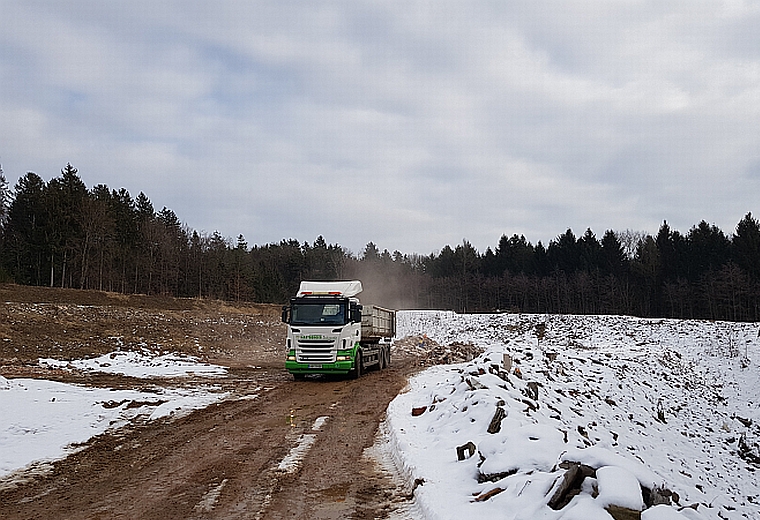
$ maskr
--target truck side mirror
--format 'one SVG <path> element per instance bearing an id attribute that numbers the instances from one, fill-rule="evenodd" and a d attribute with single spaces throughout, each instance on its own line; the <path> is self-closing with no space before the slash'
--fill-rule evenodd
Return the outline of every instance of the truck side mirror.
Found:
<path id="1" fill-rule="evenodd" d="M 354 323 L 360 323 L 362 318 L 361 314 L 362 306 L 357 304 L 352 304 L 350 308 L 350 321 Z"/>
<path id="2" fill-rule="evenodd" d="M 282 307 L 282 312 L 281 319 L 283 323 L 288 323 L 289 321 L 289 309 L 286 305 Z"/>

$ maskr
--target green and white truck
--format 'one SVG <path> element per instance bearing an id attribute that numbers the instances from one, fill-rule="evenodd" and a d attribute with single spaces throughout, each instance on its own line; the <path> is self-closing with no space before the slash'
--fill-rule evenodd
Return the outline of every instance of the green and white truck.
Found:
<path id="1" fill-rule="evenodd" d="M 391 360 L 390 345 L 396 331 L 395 311 L 372 305 L 362 306 L 356 296 L 362 291 L 361 281 L 302 281 L 297 295 L 283 308 L 282 321 L 288 325 L 286 342 L 287 354 L 285 368 L 298 380 L 309 374 L 343 374 L 357 379 L 366 369 L 373 367 L 380 369 L 387 367 Z"/>

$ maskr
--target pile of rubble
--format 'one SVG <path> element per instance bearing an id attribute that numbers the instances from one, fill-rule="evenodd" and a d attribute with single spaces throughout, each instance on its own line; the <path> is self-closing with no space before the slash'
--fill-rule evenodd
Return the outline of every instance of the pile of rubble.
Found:
<path id="1" fill-rule="evenodd" d="M 446 346 L 441 345 L 426 335 L 420 336 L 408 336 L 395 342 L 394 346 L 397 351 L 408 353 L 418 358 L 418 362 L 420 366 L 428 366 L 459 363 L 471 361 L 476 357 L 483 353 L 484 349 L 471 343 L 454 342 Z"/>

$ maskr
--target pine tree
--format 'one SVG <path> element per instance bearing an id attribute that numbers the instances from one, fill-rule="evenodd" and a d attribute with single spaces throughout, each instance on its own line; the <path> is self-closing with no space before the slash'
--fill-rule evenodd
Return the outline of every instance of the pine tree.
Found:
<path id="1" fill-rule="evenodd" d="M 24 177 L 20 178 L 14 188 L 14 197 L 8 209 L 8 214 L 5 226 L 5 242 L 4 261 L 6 269 L 17 283 L 38 285 L 42 284 L 47 267 L 48 254 L 46 246 L 47 224 L 48 214 L 46 210 L 45 192 L 46 188 L 45 183 L 38 175 L 29 171 Z"/>
<path id="2" fill-rule="evenodd" d="M 671 229 L 667 221 L 663 221 L 655 240 L 659 255 L 659 266 L 658 279 L 660 282 L 665 281 L 674 281 L 678 279 L 679 275 L 683 276 L 687 272 L 685 264 L 688 245 L 687 241 L 679 231 Z"/>
<path id="3" fill-rule="evenodd" d="M 595 235 L 591 229 L 588 227 L 583 236 L 578 241 L 578 250 L 580 268 L 588 272 L 592 272 L 598 269 L 600 265 L 601 246 Z"/>
<path id="4" fill-rule="evenodd" d="M 698 225 L 692 228 L 687 236 L 688 246 L 687 258 L 684 263 L 687 268 L 686 276 L 693 280 L 698 280 L 701 275 L 709 271 L 718 271 L 730 258 L 730 241 L 721 230 L 714 225 L 710 225 L 703 219 Z"/>
<path id="5" fill-rule="evenodd" d="M 110 199 L 111 195 L 107 186 L 101 184 L 94 187 L 83 200 L 80 211 L 76 218 L 82 231 L 82 240 L 80 250 L 81 259 L 80 288 L 94 288 L 103 289 L 106 255 L 111 253 L 114 234 L 114 218 L 110 211 L 111 205 Z M 92 283 L 96 277 L 97 283 Z M 92 274 L 93 269 L 97 276 Z M 95 268 L 91 267 L 94 262 Z"/>
<path id="6" fill-rule="evenodd" d="M 743 219 L 737 224 L 736 231 L 732 240 L 732 255 L 735 262 L 756 281 L 760 279 L 760 223 L 753 217 L 751 213 L 747 213 Z"/>
<path id="7" fill-rule="evenodd" d="M 607 230 L 604 235 L 601 242 L 600 259 L 600 267 L 605 274 L 611 274 L 619 276 L 625 272 L 627 260 L 623 247 L 615 232 L 611 230 Z"/>
<path id="8" fill-rule="evenodd" d="M 574 272 L 580 268 L 580 251 L 579 244 L 572 230 L 568 228 L 566 232 L 558 237 L 550 243 L 547 251 L 547 255 L 552 268 L 563 272 L 569 274 Z"/>
<path id="9" fill-rule="evenodd" d="M 366 244 L 366 245 L 361 258 L 361 261 L 366 262 L 378 262 L 380 254 L 379 250 L 375 244 L 371 241 Z"/>
<path id="10" fill-rule="evenodd" d="M 49 233 L 47 237 L 47 244 L 50 256 L 50 286 L 57 284 L 55 273 L 60 273 L 60 287 L 80 287 L 80 282 L 74 280 L 74 274 L 80 274 L 74 267 L 82 261 L 81 252 L 83 241 L 83 234 L 80 218 L 83 202 L 87 195 L 87 187 L 78 175 L 78 170 L 69 163 L 61 171 L 61 176 L 53 179 L 48 183 L 46 191 L 46 204 L 48 211 Z"/>
<path id="11" fill-rule="evenodd" d="M 118 191 L 113 190 L 111 194 L 109 213 L 113 216 L 115 228 L 115 246 L 112 284 L 108 289 L 119 291 L 123 293 L 130 291 L 136 286 L 132 275 L 137 273 L 136 266 L 139 254 L 139 230 L 135 203 L 127 189 L 122 188 Z"/>

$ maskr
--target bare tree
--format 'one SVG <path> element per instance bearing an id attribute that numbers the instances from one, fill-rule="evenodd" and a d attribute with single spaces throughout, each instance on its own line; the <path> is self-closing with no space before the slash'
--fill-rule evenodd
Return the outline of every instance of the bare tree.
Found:
<path id="1" fill-rule="evenodd" d="M 630 229 L 625 229 L 627 230 L 613 232 L 624 249 L 623 250 L 626 256 L 629 260 L 633 259 L 639 246 L 640 246 L 648 235 L 648 233 L 644 231 L 638 231 Z"/>

